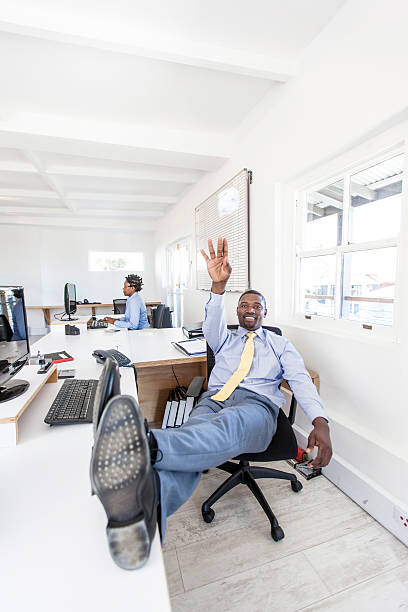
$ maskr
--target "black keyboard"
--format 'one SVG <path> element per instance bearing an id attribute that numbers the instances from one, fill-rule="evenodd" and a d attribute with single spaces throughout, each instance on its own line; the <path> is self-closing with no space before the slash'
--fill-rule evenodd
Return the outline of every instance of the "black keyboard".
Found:
<path id="1" fill-rule="evenodd" d="M 87 323 L 87 329 L 101 329 L 108 328 L 108 322 L 104 321 L 101 319 L 97 320 L 93 320 Z"/>
<path id="2" fill-rule="evenodd" d="M 58 425 L 78 423 L 92 423 L 93 407 L 96 390 L 99 380 L 84 380 L 72 379 L 74 380 L 65 380 L 44 420 L 44 422 L 50 425 Z"/>

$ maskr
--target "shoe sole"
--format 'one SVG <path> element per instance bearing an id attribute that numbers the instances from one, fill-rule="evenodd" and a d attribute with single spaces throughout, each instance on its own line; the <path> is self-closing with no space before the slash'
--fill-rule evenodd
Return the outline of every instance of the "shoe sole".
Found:
<path id="1" fill-rule="evenodd" d="M 107 534 L 110 553 L 115 563 L 123 569 L 132 570 L 142 567 L 149 557 L 151 542 L 142 508 L 137 510 L 137 501 L 140 497 L 139 489 L 148 470 L 151 469 L 148 445 L 144 432 L 144 426 L 134 398 L 129 396 L 116 396 L 109 401 L 101 418 L 91 460 L 91 482 L 93 491 L 99 498 L 108 517 Z"/>

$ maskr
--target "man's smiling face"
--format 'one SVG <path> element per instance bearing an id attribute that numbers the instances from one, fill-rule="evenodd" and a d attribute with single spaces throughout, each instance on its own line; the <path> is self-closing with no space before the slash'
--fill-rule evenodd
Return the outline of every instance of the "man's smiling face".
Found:
<path id="1" fill-rule="evenodd" d="M 263 320 L 267 313 L 267 310 L 262 296 L 254 293 L 247 293 L 240 297 L 237 309 L 237 313 L 240 326 L 250 331 L 256 330 L 262 326 Z"/>

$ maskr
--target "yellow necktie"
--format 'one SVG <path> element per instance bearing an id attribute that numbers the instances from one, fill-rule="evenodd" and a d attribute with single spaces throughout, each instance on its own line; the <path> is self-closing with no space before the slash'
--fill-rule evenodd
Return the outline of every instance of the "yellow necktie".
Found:
<path id="1" fill-rule="evenodd" d="M 256 333 L 251 332 L 246 334 L 248 338 L 244 346 L 238 368 L 219 391 L 210 398 L 217 401 L 223 401 L 227 399 L 247 375 L 249 372 L 252 364 L 254 353 L 254 341 L 253 339 L 256 335 Z"/>

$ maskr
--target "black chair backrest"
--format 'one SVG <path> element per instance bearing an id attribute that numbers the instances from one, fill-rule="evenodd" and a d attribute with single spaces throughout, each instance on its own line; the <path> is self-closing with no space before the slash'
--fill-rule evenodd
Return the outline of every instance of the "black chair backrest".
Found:
<path id="1" fill-rule="evenodd" d="M 207 343 L 207 380 L 209 380 L 210 375 L 213 368 L 215 364 L 215 357 L 213 352 Z M 273 332 L 274 333 L 281 336 L 282 334 L 281 330 L 276 327 L 266 326 L 262 326 L 263 328 Z M 238 325 L 227 325 L 228 329 L 233 330 L 238 329 Z"/>
<path id="2" fill-rule="evenodd" d="M 152 326 L 155 328 L 171 328 L 172 326 L 170 310 L 165 304 L 159 304 L 156 308 L 152 310 Z"/>
<path id="3" fill-rule="evenodd" d="M 126 305 L 126 299 L 113 299 L 113 310 L 114 314 L 123 314 L 125 313 Z"/>

